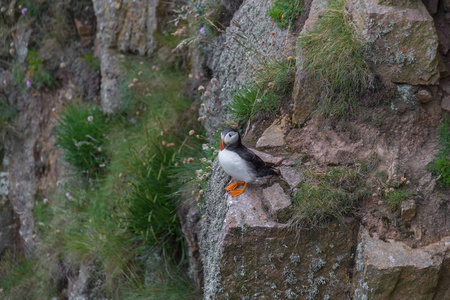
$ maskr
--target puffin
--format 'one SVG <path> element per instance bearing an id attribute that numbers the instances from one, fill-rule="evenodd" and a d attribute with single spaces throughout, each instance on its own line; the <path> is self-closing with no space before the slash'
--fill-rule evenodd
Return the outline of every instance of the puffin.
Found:
<path id="1" fill-rule="evenodd" d="M 231 196 L 235 197 L 242 194 L 247 186 L 247 183 L 250 183 L 256 180 L 257 178 L 272 175 L 278 175 L 278 174 L 271 163 L 264 162 L 261 158 L 244 146 L 241 142 L 241 137 L 239 133 L 233 129 L 229 128 L 221 132 L 220 150 L 218 155 L 219 163 L 223 170 L 232 177 L 239 181 L 226 186 L 226 190 L 229 191 Z M 239 185 L 244 185 L 242 189 L 238 189 Z"/>

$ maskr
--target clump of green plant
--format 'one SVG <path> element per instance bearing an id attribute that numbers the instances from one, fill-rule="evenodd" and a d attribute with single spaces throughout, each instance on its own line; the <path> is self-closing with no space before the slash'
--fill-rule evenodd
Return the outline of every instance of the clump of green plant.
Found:
<path id="1" fill-rule="evenodd" d="M 252 81 L 241 89 L 232 94 L 233 100 L 229 103 L 230 112 L 236 121 L 242 124 L 247 121 L 251 121 L 261 117 L 268 117 L 276 115 L 279 110 L 280 104 L 283 100 L 285 96 L 291 92 L 295 76 L 295 61 L 290 57 L 277 60 L 267 61 L 265 58 L 260 60 L 261 67 L 256 71 Z"/>
<path id="2" fill-rule="evenodd" d="M 57 145 L 64 150 L 63 154 L 66 161 L 79 170 L 91 177 L 95 177 L 102 174 L 108 160 L 107 128 L 106 119 L 103 114 L 97 106 L 91 105 L 86 107 L 80 104 L 73 104 L 68 106 L 59 120 L 55 132 L 57 140 Z"/>
<path id="3" fill-rule="evenodd" d="M 1 95 L 0 96 L 0 143 L 3 144 L 5 137 L 7 133 L 13 130 L 13 128 L 12 123 L 14 119 L 17 112 L 15 108 L 9 104 L 7 98 Z M 2 146 L 0 146 L 1 150 Z"/>
<path id="4" fill-rule="evenodd" d="M 393 170 L 389 170 L 391 175 L 384 171 L 380 172 L 376 172 L 373 183 L 376 188 L 373 195 L 378 197 L 380 200 L 379 204 L 382 204 L 386 206 L 393 212 L 397 211 L 400 208 L 403 201 L 408 199 L 412 194 L 411 190 L 408 189 L 408 187 L 411 183 L 407 178 L 403 176 L 398 176 Z"/>
<path id="5" fill-rule="evenodd" d="M 367 88 L 374 85 L 374 77 L 364 57 L 364 44 L 356 35 L 352 22 L 345 8 L 345 0 L 334 0 L 329 3 L 324 13 L 316 22 L 312 29 L 300 37 L 299 44 L 303 58 L 303 67 L 306 74 L 304 81 L 304 89 L 321 99 L 317 105 L 319 112 L 327 116 L 344 117 L 352 116 L 357 106 L 359 97 L 363 95 Z"/>
<path id="6" fill-rule="evenodd" d="M 36 299 L 51 298 L 57 294 L 55 285 L 52 286 L 52 278 L 48 269 L 42 266 L 44 268 L 38 270 L 38 263 L 37 259 L 27 258 L 16 256 L 10 252 L 6 252 L 2 257 L 0 261 L 0 292 L 2 299 Z"/>
<path id="7" fill-rule="evenodd" d="M 84 56 L 79 58 L 80 61 L 86 61 L 88 64 L 90 69 L 94 71 L 100 70 L 100 62 L 99 58 L 94 56 L 92 53 L 93 52 L 89 52 L 84 55 Z"/>
<path id="8" fill-rule="evenodd" d="M 363 179 L 364 174 L 359 173 L 357 169 L 343 166 L 344 167 L 331 167 L 324 169 L 312 168 L 304 170 L 305 180 L 298 186 L 298 190 L 296 194 L 293 198 L 293 202 L 295 207 L 295 216 L 300 222 L 315 226 L 320 224 L 327 220 L 335 219 L 340 220 L 345 216 L 349 215 L 354 212 L 357 204 L 368 195 L 368 189 Z"/>
<path id="9" fill-rule="evenodd" d="M 230 111 L 236 121 L 242 124 L 249 120 L 252 121 L 256 118 L 274 115 L 279 107 L 280 99 L 273 92 L 267 91 L 261 91 L 254 87 L 248 86 L 236 91 L 233 95 L 233 102 L 229 104 Z"/>
<path id="10" fill-rule="evenodd" d="M 298 17 L 303 10 L 304 2 L 303 0 L 276 0 L 273 5 L 271 9 L 266 13 L 272 20 L 276 21 L 278 26 L 281 28 L 292 28 L 294 20 Z"/>
<path id="11" fill-rule="evenodd" d="M 438 176 L 438 182 L 440 182 L 442 186 L 446 188 L 450 188 L 450 115 L 446 114 L 444 117 L 444 122 L 439 128 L 439 151 L 436 155 L 433 161 L 428 166 L 429 170 L 434 174 Z"/>
<path id="12" fill-rule="evenodd" d="M 38 57 L 36 50 L 28 50 L 28 74 L 31 78 L 31 84 L 38 89 L 45 87 L 53 87 L 56 83 L 56 79 L 44 68 L 43 63 L 43 59 Z"/>

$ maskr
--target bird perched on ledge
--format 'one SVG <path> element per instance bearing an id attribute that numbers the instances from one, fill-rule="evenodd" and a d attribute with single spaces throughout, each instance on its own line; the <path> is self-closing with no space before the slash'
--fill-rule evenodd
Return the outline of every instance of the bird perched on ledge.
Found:
<path id="1" fill-rule="evenodd" d="M 233 198 L 243 193 L 248 183 L 255 181 L 257 177 L 262 177 L 272 175 L 278 175 L 274 168 L 272 163 L 266 163 L 258 156 L 244 146 L 241 142 L 240 134 L 236 131 L 230 128 L 224 130 L 221 134 L 220 151 L 218 155 L 220 165 L 227 174 L 238 180 L 238 182 L 228 185 L 226 189 Z M 244 185 L 242 189 L 237 189 L 239 185 Z"/>

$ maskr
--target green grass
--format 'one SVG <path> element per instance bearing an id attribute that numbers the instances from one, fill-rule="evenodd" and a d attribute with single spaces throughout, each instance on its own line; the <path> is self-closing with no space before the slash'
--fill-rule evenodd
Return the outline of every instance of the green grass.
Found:
<path id="1" fill-rule="evenodd" d="M 429 164 L 428 169 L 432 172 L 438 177 L 438 181 L 442 187 L 446 188 L 450 188 L 450 115 L 446 114 L 444 117 L 444 122 L 439 128 L 439 151 L 436 155 L 433 161 Z"/>
<path id="2" fill-rule="evenodd" d="M 335 0 L 329 3 L 324 13 L 316 22 L 313 28 L 299 39 L 299 45 L 303 58 L 303 68 L 307 75 L 304 84 L 305 89 L 320 99 L 317 108 L 320 113 L 328 117 L 348 118 L 354 115 L 358 104 L 358 98 L 363 95 L 367 88 L 373 85 L 373 76 L 364 56 L 364 45 L 356 35 L 350 18 L 345 9 L 345 0 Z"/>
<path id="3" fill-rule="evenodd" d="M 6 300 L 27 299 L 49 299 L 57 295 L 56 287 L 50 270 L 45 266 L 40 266 L 38 260 L 34 258 L 25 258 L 17 256 L 9 252 L 7 252 L 0 261 L 0 287 L 3 291 L 1 293 L 1 298 Z"/>
<path id="4" fill-rule="evenodd" d="M 292 90 L 295 76 L 295 60 L 291 59 L 283 58 L 282 59 L 272 60 L 261 59 L 260 62 L 261 67 L 256 71 L 251 81 L 246 85 L 232 94 L 233 99 L 228 106 L 233 119 L 237 122 L 242 124 L 248 121 L 253 121 L 259 118 L 266 118 L 274 116 L 278 114 L 280 106 L 283 101 L 289 94 Z"/>
<path id="5" fill-rule="evenodd" d="M 107 134 L 107 125 L 106 120 L 99 108 L 96 105 L 84 106 L 80 104 L 72 104 L 67 107 L 63 113 L 62 117 L 58 120 L 58 124 L 55 130 L 55 134 L 57 138 L 57 145 L 64 150 L 63 156 L 65 160 L 80 171 L 91 177 L 97 177 L 103 173 L 108 161 Z"/>
<path id="6" fill-rule="evenodd" d="M 51 87 L 56 85 L 56 79 L 44 68 L 43 59 L 38 56 L 36 50 L 28 50 L 28 72 L 31 77 L 31 83 L 35 88 L 40 89 L 44 87 Z"/>
<path id="7" fill-rule="evenodd" d="M 383 198 L 383 202 L 390 210 L 394 212 L 400 209 L 401 205 L 404 200 L 408 199 L 409 195 L 409 193 L 401 189 L 392 189 L 391 191 L 385 192 Z"/>
<path id="8" fill-rule="evenodd" d="M 273 20 L 277 22 L 277 25 L 281 28 L 292 28 L 294 20 L 297 19 L 300 14 L 303 10 L 304 2 L 303 0 L 276 0 L 273 5 L 271 9 L 268 11 L 267 15 Z"/>
<path id="9" fill-rule="evenodd" d="M 0 95 L 0 145 L 1 143 L 0 149 L 4 147 L 3 146 L 7 133 L 13 131 L 13 122 L 15 117 L 17 113 L 17 111 L 13 106 L 8 103 L 8 99 L 5 97 Z"/>
<path id="10" fill-rule="evenodd" d="M 330 167 L 322 170 L 313 168 L 305 169 L 303 173 L 305 179 L 298 187 L 298 191 L 293 198 L 295 210 L 295 218 L 301 223 L 311 226 L 316 226 L 333 219 L 342 220 L 344 217 L 352 214 L 360 201 L 369 195 L 368 189 L 363 179 L 365 174 L 360 173 L 354 168 L 344 167 Z"/>
<path id="11" fill-rule="evenodd" d="M 233 95 L 233 102 L 229 105 L 230 111 L 235 121 L 236 121 L 242 124 L 249 120 L 253 122 L 256 118 L 272 116 L 276 114 L 280 103 L 280 98 L 270 91 L 261 91 L 254 87 L 244 87 L 240 90 L 236 91 Z"/>

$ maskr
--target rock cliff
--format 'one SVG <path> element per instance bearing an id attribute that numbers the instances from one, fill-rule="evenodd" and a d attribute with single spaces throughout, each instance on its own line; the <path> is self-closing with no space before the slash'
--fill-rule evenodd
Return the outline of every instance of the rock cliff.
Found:
<path id="1" fill-rule="evenodd" d="M 190 69 L 190 86 L 179 87 L 200 103 L 199 114 L 208 138 L 225 126 L 238 126 L 243 135 L 244 143 L 265 160 L 274 163 L 282 175 L 278 178 L 264 179 L 249 185 L 245 193 L 235 198 L 226 194 L 225 187 L 231 180 L 214 160 L 201 206 L 192 201 L 178 213 L 189 253 L 189 275 L 203 292 L 203 299 L 413 299 L 450 299 L 450 190 L 440 185 L 428 168 L 439 148 L 438 127 L 450 110 L 450 1 L 416 0 L 393 1 L 383 0 L 343 0 L 345 22 L 350 24 L 353 36 L 364 45 L 362 53 L 372 73 L 373 83 L 358 102 L 358 113 L 347 119 L 317 113 L 317 103 L 328 96 L 327 87 L 315 95 L 304 85 L 309 75 L 305 66 L 306 54 L 298 44 L 299 38 L 311 31 L 334 0 L 304 0 L 302 11 L 288 28 L 280 26 L 268 14 L 276 0 L 205 0 L 168 3 L 155 0 L 92 0 L 92 17 L 87 20 L 74 20 L 79 39 L 65 49 L 48 46 L 55 58 L 54 69 L 60 83 L 57 88 L 37 90 L 32 93 L 13 89 L 14 71 L 0 65 L 0 90 L 18 110 L 17 131 L 8 137 L 0 148 L 0 253 L 14 247 L 26 256 L 34 256 L 39 237 L 33 214 L 37 198 L 49 187 L 59 185 L 69 174 L 59 159 L 60 151 L 54 148 L 54 121 L 64 104 L 77 97 L 84 97 L 90 102 L 99 103 L 106 114 L 113 115 L 121 110 L 119 86 L 124 77 L 124 55 L 149 56 L 169 61 L 172 55 L 183 56 L 182 65 Z M 233 111 L 230 107 L 236 92 L 246 88 L 270 62 L 278 60 L 295 61 L 293 87 L 284 94 L 279 108 L 269 117 L 260 117 L 241 124 L 232 121 Z M 186 41 L 171 49 L 160 40 L 161 27 L 175 29 L 172 35 L 192 29 L 178 26 L 175 15 L 190 5 L 213 5 L 220 13 L 214 34 L 205 35 L 203 26 L 190 44 Z M 80 263 L 79 272 L 67 272 L 58 284 L 65 285 L 69 299 L 89 299 L 90 265 Z M 21 23 L 15 28 L 10 49 L 17 52 L 14 63 L 25 63 L 32 31 Z M 303 190 L 323 187 L 347 204 L 330 212 L 325 211 L 326 196 L 304 196 Z M 87 62 L 76 59 L 89 48 L 100 59 L 100 69 L 92 72 Z M 300 203 L 315 204 L 320 212 L 312 221 L 300 207 Z"/>

